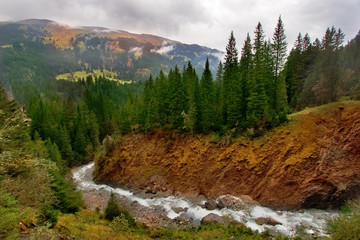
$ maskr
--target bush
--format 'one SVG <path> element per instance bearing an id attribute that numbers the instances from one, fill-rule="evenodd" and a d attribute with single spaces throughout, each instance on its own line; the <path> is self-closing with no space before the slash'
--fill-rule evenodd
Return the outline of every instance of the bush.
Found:
<path id="1" fill-rule="evenodd" d="M 110 226 L 113 230 L 113 231 L 118 233 L 119 232 L 124 232 L 129 230 L 129 225 L 128 221 L 125 217 L 124 214 L 120 213 L 120 215 L 114 218 L 110 225 Z"/>
<path id="2" fill-rule="evenodd" d="M 338 216 L 332 219 L 328 223 L 328 230 L 331 237 L 335 240 L 360 239 L 360 207 L 359 202 L 348 202 L 345 207 L 346 211 L 343 212 Z"/>
<path id="3" fill-rule="evenodd" d="M 42 218 L 41 220 L 45 222 L 49 223 L 49 227 L 51 227 L 55 226 L 58 220 L 59 212 L 60 211 L 54 208 L 54 207 L 50 205 L 47 205 L 42 208 Z"/>
<path id="4" fill-rule="evenodd" d="M 127 220 L 130 227 L 134 227 L 136 226 L 136 222 L 131 216 L 128 211 L 125 210 L 121 208 L 116 199 L 115 195 L 112 192 L 108 201 L 107 206 L 105 210 L 105 218 L 111 221 L 113 221 L 114 218 L 120 216 L 122 216 Z"/>
<path id="5" fill-rule="evenodd" d="M 107 206 L 105 210 L 105 218 L 111 221 L 115 218 L 115 217 L 120 216 L 121 212 L 120 207 L 116 199 L 114 194 L 112 192 L 108 201 Z"/>
<path id="6" fill-rule="evenodd" d="M 17 223 L 18 225 L 18 219 L 20 215 L 20 211 L 17 207 L 17 201 L 12 197 L 4 191 L 0 189 L 0 239 L 16 239 L 18 234 Z"/>

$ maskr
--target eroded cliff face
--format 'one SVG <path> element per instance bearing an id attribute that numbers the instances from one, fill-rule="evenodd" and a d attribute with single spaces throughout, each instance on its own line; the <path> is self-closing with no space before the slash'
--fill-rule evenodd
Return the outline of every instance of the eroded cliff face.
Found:
<path id="1" fill-rule="evenodd" d="M 336 207 L 342 205 L 346 199 L 360 197 L 360 102 L 341 102 L 310 109 L 291 115 L 291 122 L 278 128 L 255 140 L 244 138 L 233 139 L 231 143 L 227 143 L 224 139 L 216 143 L 211 140 L 211 136 L 197 135 L 181 135 L 166 131 L 157 131 L 151 134 L 131 134 L 124 136 L 112 152 L 105 156 L 100 157 L 96 162 L 95 177 L 96 181 L 114 185 L 143 188 L 155 188 L 159 191 L 171 191 L 194 196 L 202 194 L 208 197 L 215 197 L 226 194 L 238 195 L 248 195 L 264 205 L 280 208 L 321 208 Z"/>

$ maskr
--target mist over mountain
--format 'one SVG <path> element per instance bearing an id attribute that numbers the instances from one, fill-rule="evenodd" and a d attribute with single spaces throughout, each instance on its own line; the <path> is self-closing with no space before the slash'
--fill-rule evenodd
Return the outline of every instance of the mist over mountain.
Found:
<path id="1" fill-rule="evenodd" d="M 147 34 L 135 34 L 120 30 L 115 30 L 99 27 L 72 27 L 60 24 L 50 20 L 42 19 L 30 19 L 17 22 L 0 22 L 0 74 L 2 81 L 6 83 L 19 80 L 35 81 L 44 78 L 60 78 L 74 80 L 82 75 L 73 73 L 80 72 L 86 75 L 95 71 L 113 78 L 128 81 L 144 80 L 152 74 L 157 75 L 161 69 L 166 73 L 177 64 L 181 69 L 189 60 L 200 75 L 207 57 L 209 60 L 211 69 L 215 71 L 224 53 L 218 50 L 196 45 L 189 45 L 161 37 Z"/>

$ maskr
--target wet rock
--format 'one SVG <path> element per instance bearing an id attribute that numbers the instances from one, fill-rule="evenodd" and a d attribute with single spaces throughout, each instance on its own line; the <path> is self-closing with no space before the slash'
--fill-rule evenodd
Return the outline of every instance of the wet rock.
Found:
<path id="1" fill-rule="evenodd" d="M 269 217 L 261 217 L 259 218 L 258 218 L 254 221 L 259 225 L 265 225 L 263 224 L 268 225 L 274 226 L 277 225 L 282 225 L 282 223 L 275 220 Z"/>
<path id="2" fill-rule="evenodd" d="M 201 219 L 201 224 L 218 224 L 227 225 L 227 224 L 224 219 L 220 216 L 216 214 L 212 213 L 211 213 L 207 215 Z"/>
<path id="3" fill-rule="evenodd" d="M 236 197 L 229 195 L 225 195 L 220 197 L 217 199 L 217 206 L 219 209 L 226 208 L 232 209 L 237 211 L 242 210 L 246 210 L 253 206 L 257 204 L 257 202 L 251 199 L 251 197 L 244 195 L 241 196 L 241 198 Z"/>
<path id="4" fill-rule="evenodd" d="M 173 220 L 176 222 L 180 225 L 187 226 L 189 226 L 193 224 L 193 219 L 188 216 L 184 213 L 181 214 Z"/>
<path id="5" fill-rule="evenodd" d="M 149 185 L 147 188 L 146 186 L 145 193 L 152 193 L 152 189 Z"/>
<path id="6" fill-rule="evenodd" d="M 179 207 L 175 207 L 171 209 L 173 210 L 173 211 L 178 214 L 181 212 L 184 212 L 185 211 L 184 208 Z"/>
<path id="7" fill-rule="evenodd" d="M 211 210 L 213 210 L 217 208 L 217 202 L 214 200 L 207 200 L 209 201 L 205 202 L 205 205 L 204 205 L 206 209 Z"/>

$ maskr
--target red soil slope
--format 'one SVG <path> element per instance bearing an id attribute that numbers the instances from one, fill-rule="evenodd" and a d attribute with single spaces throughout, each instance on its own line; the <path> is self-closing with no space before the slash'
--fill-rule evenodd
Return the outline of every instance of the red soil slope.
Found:
<path id="1" fill-rule="evenodd" d="M 224 139 L 219 142 L 211 141 L 211 136 L 195 135 L 182 135 L 160 130 L 151 134 L 130 134 L 123 137 L 112 152 L 106 156 L 101 156 L 96 162 L 96 169 L 95 176 L 97 181 L 114 185 L 143 188 L 156 185 L 158 189 L 165 189 L 195 196 L 201 194 L 210 197 L 216 197 L 223 194 L 240 195 L 248 195 L 262 204 L 273 207 L 290 209 L 295 208 L 324 208 L 341 206 L 346 199 L 360 197 L 360 102 L 341 102 L 310 109 L 291 115 L 291 122 L 278 128 L 255 140 L 244 138 L 233 139 L 229 144 Z"/>

